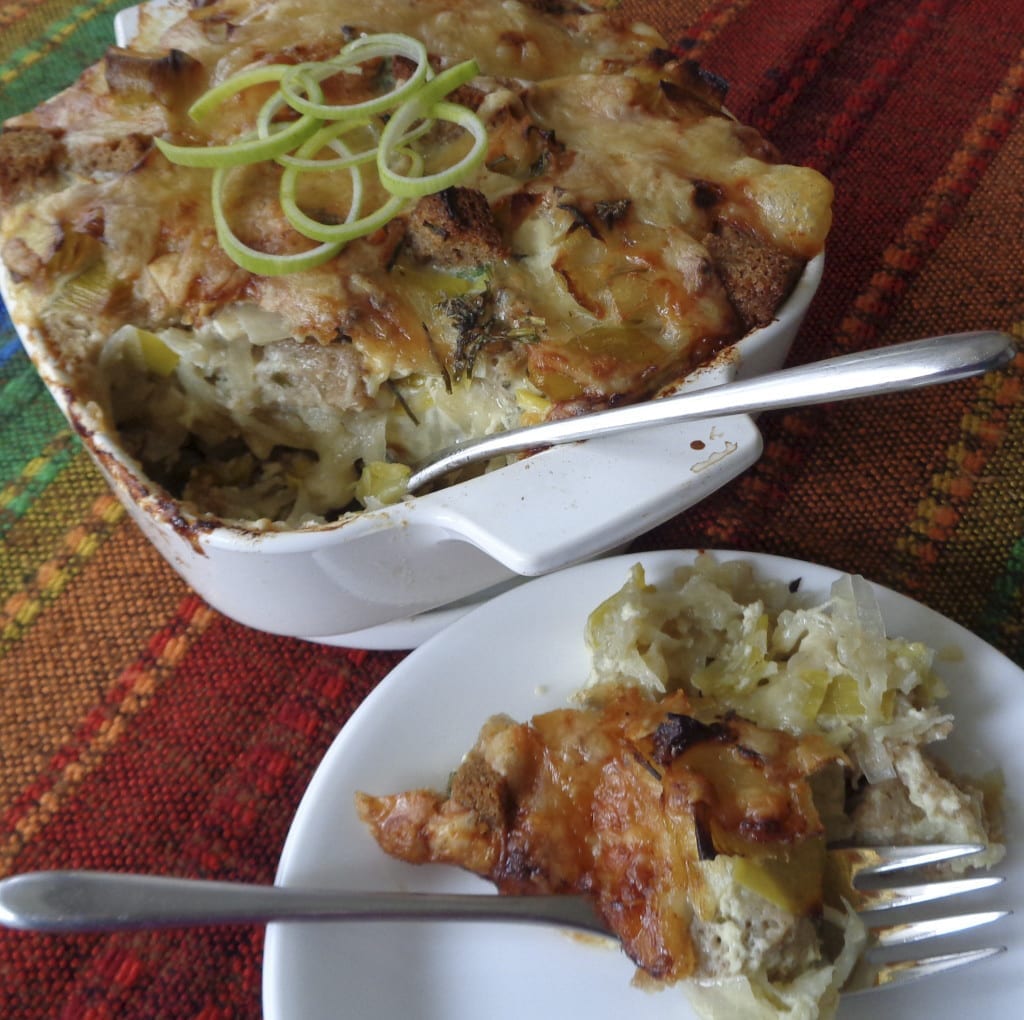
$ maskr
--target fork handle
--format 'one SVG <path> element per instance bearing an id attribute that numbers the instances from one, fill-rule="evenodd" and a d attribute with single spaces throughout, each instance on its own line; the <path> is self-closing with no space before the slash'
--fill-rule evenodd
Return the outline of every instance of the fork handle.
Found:
<path id="1" fill-rule="evenodd" d="M 168 927 L 261 923 L 294 920 L 446 920 L 517 921 L 555 925 L 608 934 L 588 900 L 581 896 L 526 896 L 506 897 L 493 894 L 459 894 L 364 892 L 304 889 L 266 885 L 94 871 L 43 871 L 21 874 L 0 881 L 0 924 L 15 929 L 54 932 L 93 932 Z"/>

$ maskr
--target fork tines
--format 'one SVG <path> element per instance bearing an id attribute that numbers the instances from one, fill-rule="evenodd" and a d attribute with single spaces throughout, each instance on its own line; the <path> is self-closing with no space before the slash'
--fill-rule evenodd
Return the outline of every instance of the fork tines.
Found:
<path id="1" fill-rule="evenodd" d="M 859 888 L 856 880 L 947 862 L 979 853 L 986 848 L 977 844 L 957 845 L 832 849 L 829 862 L 850 906 L 862 913 L 889 910 L 948 898 L 989 888 L 1002 882 L 1002 877 L 988 876 L 930 881 L 913 885 Z M 892 986 L 943 972 L 995 956 L 1005 951 L 1005 947 L 993 947 L 942 954 L 914 960 L 883 961 L 871 958 L 871 950 L 892 948 L 938 937 L 954 935 L 997 921 L 1011 913 L 1005 909 L 902 922 L 868 929 L 868 953 L 860 961 L 843 988 L 844 994 Z"/>

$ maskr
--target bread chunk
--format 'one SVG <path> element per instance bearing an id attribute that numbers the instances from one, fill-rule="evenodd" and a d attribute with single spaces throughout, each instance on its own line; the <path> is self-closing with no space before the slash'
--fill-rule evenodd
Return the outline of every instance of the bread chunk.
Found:
<path id="1" fill-rule="evenodd" d="M 69 148 L 68 154 L 71 167 L 75 172 L 85 176 L 126 174 L 138 165 L 152 146 L 152 138 L 137 132 L 112 136 L 86 136 L 77 138 Z"/>
<path id="2" fill-rule="evenodd" d="M 777 310 L 794 286 L 804 267 L 804 261 L 782 251 L 776 246 L 769 244 L 752 231 L 724 223 L 705 238 L 704 243 L 712 257 L 731 301 L 747 330 L 767 325 L 774 319 Z"/>
<path id="3" fill-rule="evenodd" d="M 23 191 L 30 192 L 36 188 L 41 180 L 53 174 L 58 169 L 64 154 L 64 147 L 61 140 L 48 131 L 35 128 L 6 129 L 0 136 L 0 197 L 5 201 L 16 201 Z"/>
<path id="4" fill-rule="evenodd" d="M 507 248 L 495 223 L 486 197 L 478 190 L 462 187 L 451 187 L 441 192 L 422 198 L 408 220 L 407 238 L 414 255 L 444 266 L 471 266 L 490 263 L 507 257 Z"/>

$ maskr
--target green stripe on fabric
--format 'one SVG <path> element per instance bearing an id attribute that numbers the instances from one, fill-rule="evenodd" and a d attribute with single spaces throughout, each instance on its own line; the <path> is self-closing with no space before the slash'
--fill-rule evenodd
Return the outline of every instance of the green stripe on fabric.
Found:
<path id="1" fill-rule="evenodd" d="M 40 430 L 49 435 L 67 426 L 65 420 L 32 364 L 22 351 L 17 351 L 0 369 L 0 434 L 3 440 L 3 447 L 0 451 L 0 466 L 11 456 L 17 456 L 37 448 Z"/>
<path id="2" fill-rule="evenodd" d="M 24 352 L 19 349 L 0 365 L 0 537 L 29 511 L 33 503 L 63 471 L 82 447 Z"/>
<path id="3" fill-rule="evenodd" d="M 45 390 L 42 381 L 30 364 L 4 385 L 0 391 L 0 426 L 12 419 L 22 416 L 26 408 Z"/>
<path id="4" fill-rule="evenodd" d="M 1012 546 L 1002 573 L 993 580 L 983 617 L 978 627 L 979 636 L 1000 648 L 1012 659 L 1024 668 L 1024 626 L 1022 619 L 1024 592 L 1024 533 Z"/>
<path id="5" fill-rule="evenodd" d="M 61 473 L 82 449 L 80 442 L 70 429 L 66 429 L 51 440 L 39 453 L 25 464 L 19 476 L 0 488 L 0 540 L 4 539 L 10 530 L 31 508 L 37 498 Z"/>
<path id="6" fill-rule="evenodd" d="M 56 21 L 31 44 L 17 49 L 0 67 L 0 120 L 29 110 L 45 99 L 71 84 L 83 68 L 99 59 L 114 39 L 112 19 L 116 11 L 131 5 L 131 0 L 98 0 L 93 4 L 75 6 L 67 16 Z"/>

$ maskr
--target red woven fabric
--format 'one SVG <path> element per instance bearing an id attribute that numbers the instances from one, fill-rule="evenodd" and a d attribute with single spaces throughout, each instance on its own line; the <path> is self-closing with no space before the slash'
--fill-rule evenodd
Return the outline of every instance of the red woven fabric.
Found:
<path id="1" fill-rule="evenodd" d="M 0 876 L 42 868 L 88 867 L 270 881 L 294 811 L 319 759 L 357 705 L 402 654 L 328 648 L 256 633 L 219 616 L 191 593 L 135 529 L 69 433 L 4 322 L 0 325 L 0 785 Z M 674 45 L 729 81 L 732 112 L 765 131 L 791 160 L 810 163 L 829 175 L 836 187 L 836 213 L 823 284 L 792 355 L 796 362 L 958 329 L 997 328 L 1024 335 L 1024 122 L 1024 5 L 980 0 L 624 0 L 622 12 L 654 22 Z M 764 416 L 765 454 L 756 466 L 706 502 L 644 537 L 636 547 L 730 547 L 795 556 L 860 573 L 911 595 L 965 624 L 1024 664 L 1024 355 L 997 376 L 911 394 Z M 222 930 L 66 937 L 0 931 L 0 1016 L 9 1020 L 130 1018 L 242 1019 L 260 1016 L 261 930 Z M 71 79 L 109 40 L 112 5 L 0 0 L 0 113 L 25 109 Z"/>

